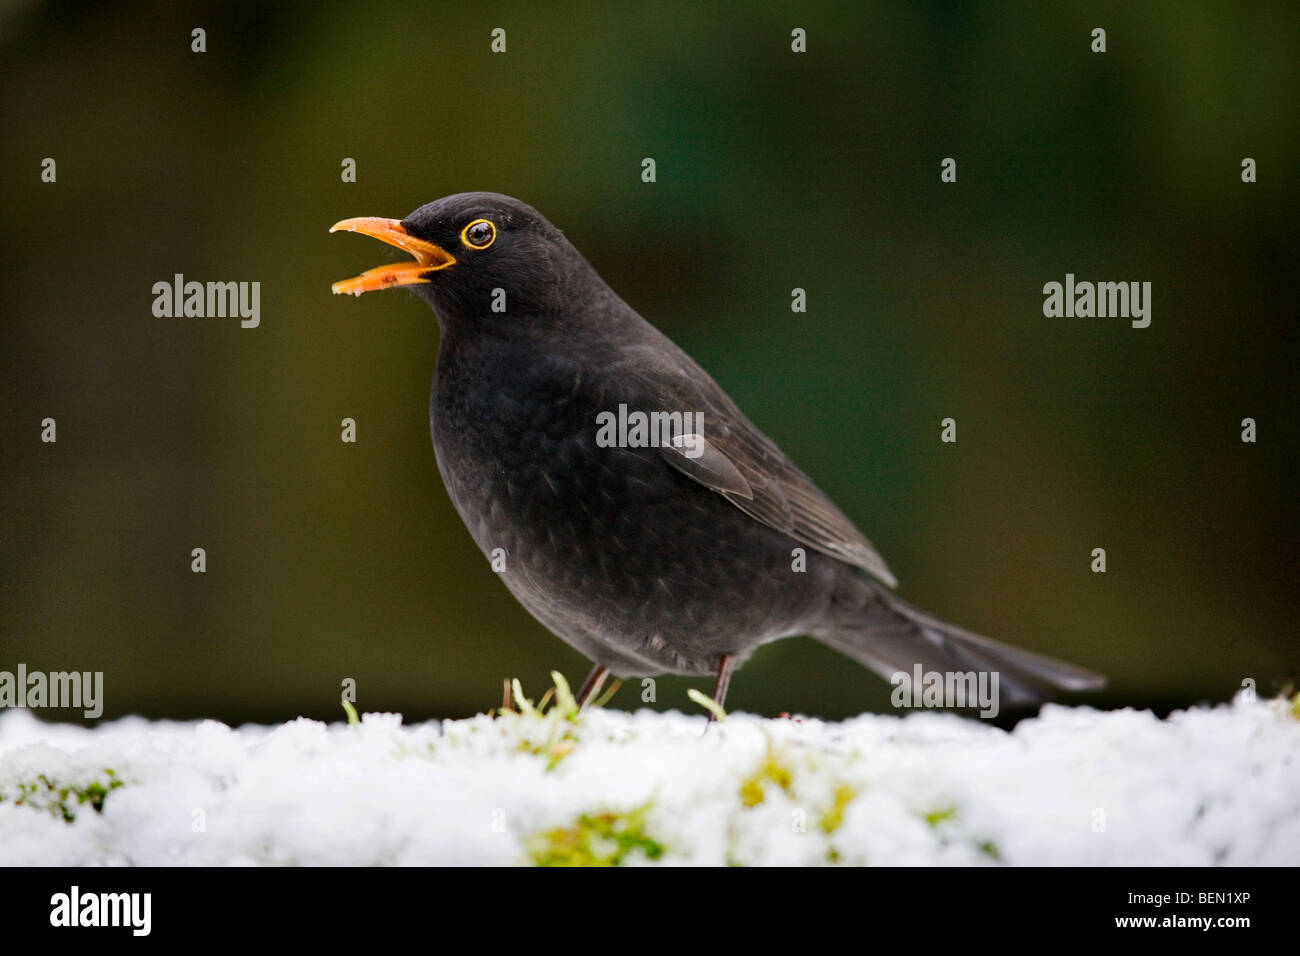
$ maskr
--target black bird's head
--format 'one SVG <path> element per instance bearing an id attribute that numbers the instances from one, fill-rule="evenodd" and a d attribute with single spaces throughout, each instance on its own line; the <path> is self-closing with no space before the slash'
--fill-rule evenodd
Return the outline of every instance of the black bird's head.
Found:
<path id="1" fill-rule="evenodd" d="M 605 286 L 588 263 L 557 228 L 531 206 L 508 196 L 487 192 L 453 194 L 420 207 L 400 221 L 374 217 L 350 218 L 337 223 L 329 231 L 353 231 L 377 238 L 410 254 L 415 260 L 382 266 L 333 284 L 333 292 L 355 294 L 406 285 L 434 308 L 441 322 L 463 323 L 493 318 L 526 317 L 532 320 L 573 315 L 574 304 Z"/>

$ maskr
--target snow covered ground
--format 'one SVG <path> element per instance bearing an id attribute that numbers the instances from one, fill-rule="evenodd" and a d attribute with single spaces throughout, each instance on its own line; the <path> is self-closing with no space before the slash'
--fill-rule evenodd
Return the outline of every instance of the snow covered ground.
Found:
<path id="1" fill-rule="evenodd" d="M 1300 721 L 1287 703 L 1238 698 L 1232 705 L 1187 710 L 1160 721 L 1149 713 L 1049 706 L 1010 732 L 941 712 L 862 716 L 839 724 L 734 715 L 705 733 L 702 716 L 591 710 L 576 720 L 567 708 L 403 727 L 399 715 L 367 714 L 358 725 L 297 720 L 275 727 L 120 720 L 93 729 L 37 722 L 27 710 L 0 712 L 0 865 L 423 864 L 644 863 L 699 864 L 1300 864 Z"/>

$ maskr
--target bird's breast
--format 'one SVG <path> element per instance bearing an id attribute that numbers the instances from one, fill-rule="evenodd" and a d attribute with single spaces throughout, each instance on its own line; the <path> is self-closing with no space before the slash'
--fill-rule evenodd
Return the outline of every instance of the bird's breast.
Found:
<path id="1" fill-rule="evenodd" d="M 715 653 L 720 638 L 755 644 L 791 629 L 810 604 L 809 581 L 791 578 L 789 540 L 750 518 L 725 499 L 670 467 L 657 448 L 608 445 L 598 440 L 598 416 L 624 400 L 617 387 L 559 358 L 523 363 L 488 354 L 474 364 L 440 360 L 431 400 L 432 432 L 439 469 L 453 503 L 474 540 L 514 594 L 542 621 L 596 660 L 589 642 L 618 641 L 637 659 L 652 657 L 660 668 L 688 672 Z"/>

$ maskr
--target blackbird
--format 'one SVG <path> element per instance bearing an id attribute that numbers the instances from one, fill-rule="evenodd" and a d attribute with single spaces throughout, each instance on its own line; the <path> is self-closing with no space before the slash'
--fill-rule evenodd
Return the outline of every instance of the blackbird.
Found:
<path id="1" fill-rule="evenodd" d="M 1091 671 L 970 633 L 928 615 L 892 594 L 895 579 L 872 544 L 780 449 L 756 427 L 702 368 L 619 297 L 557 228 L 532 207 L 506 195 L 473 191 L 425 204 L 400 221 L 371 217 L 342 220 L 330 229 L 366 234 L 407 252 L 415 261 L 384 265 L 333 285 L 333 292 L 355 294 L 404 285 L 433 307 L 442 333 L 429 407 L 436 462 L 452 502 L 478 547 L 494 564 L 509 590 L 542 624 L 595 663 L 577 696 L 584 705 L 610 672 L 625 678 L 668 674 L 716 676 L 714 699 L 722 705 L 731 673 L 759 646 L 781 638 L 809 634 L 887 678 L 923 672 L 997 673 L 1002 706 L 1018 707 L 1044 700 L 1054 690 L 1098 689 L 1105 679 Z"/>

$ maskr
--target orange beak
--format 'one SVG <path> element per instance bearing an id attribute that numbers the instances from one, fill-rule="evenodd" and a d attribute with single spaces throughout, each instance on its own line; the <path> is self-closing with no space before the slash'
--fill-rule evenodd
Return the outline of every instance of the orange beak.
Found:
<path id="1" fill-rule="evenodd" d="M 382 266 L 365 271 L 361 275 L 334 283 L 331 290 L 336 294 L 346 293 L 359 296 L 365 292 L 429 282 L 426 274 L 453 266 L 457 260 L 442 247 L 409 234 L 399 220 L 371 217 L 360 217 L 343 220 L 333 225 L 329 232 L 344 231 L 357 232 L 377 239 L 410 253 L 414 258 L 414 263 L 400 263 Z"/>

